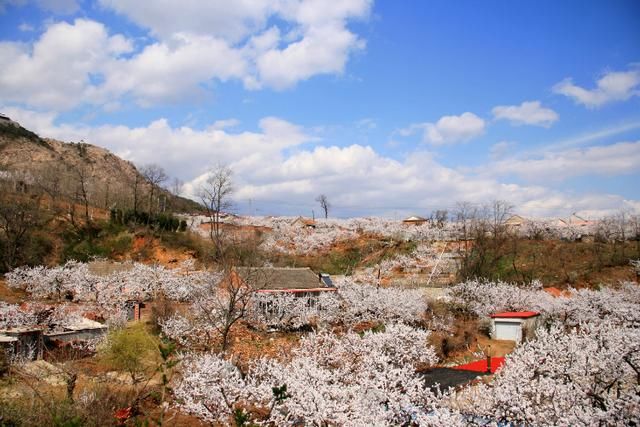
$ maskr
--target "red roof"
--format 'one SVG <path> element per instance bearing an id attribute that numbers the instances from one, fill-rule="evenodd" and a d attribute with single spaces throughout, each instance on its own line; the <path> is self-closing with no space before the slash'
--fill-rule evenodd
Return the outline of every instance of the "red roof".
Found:
<path id="1" fill-rule="evenodd" d="M 554 297 L 570 297 L 572 293 L 568 291 L 564 291 L 554 287 L 544 287 L 543 290 Z"/>
<path id="2" fill-rule="evenodd" d="M 462 365 L 457 366 L 452 369 L 476 372 L 484 373 L 487 372 L 487 359 L 483 359 L 477 361 Z M 501 368 L 505 361 L 505 357 L 491 357 L 491 373 L 495 373 L 499 369 Z"/>
<path id="3" fill-rule="evenodd" d="M 523 311 L 521 312 L 505 312 L 495 313 L 490 316 L 492 318 L 528 318 L 538 316 L 540 313 L 532 311 Z"/>

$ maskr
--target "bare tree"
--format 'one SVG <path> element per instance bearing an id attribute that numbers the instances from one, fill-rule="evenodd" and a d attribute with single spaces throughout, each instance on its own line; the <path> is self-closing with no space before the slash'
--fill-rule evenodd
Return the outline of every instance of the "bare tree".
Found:
<path id="1" fill-rule="evenodd" d="M 34 233 L 50 221 L 51 216 L 44 214 L 40 208 L 40 198 L 36 195 L 32 196 L 12 195 L 0 187 L 0 270 L 8 271 L 28 260 L 30 250 L 33 245 L 32 238 Z"/>
<path id="2" fill-rule="evenodd" d="M 503 200 L 494 200 L 488 209 L 490 217 L 492 231 L 495 237 L 499 237 L 506 229 L 505 221 L 513 214 L 514 206 L 511 204 Z"/>
<path id="3" fill-rule="evenodd" d="M 90 194 L 92 185 L 90 168 L 84 163 L 78 164 L 67 164 L 70 175 L 74 185 L 73 190 L 73 199 L 83 205 L 85 224 L 87 225 L 91 223 L 91 217 L 89 212 L 90 200 Z M 73 226 L 77 226 L 75 218 L 75 206 L 71 205 L 69 211 L 70 218 Z"/>
<path id="4" fill-rule="evenodd" d="M 209 232 L 210 238 L 215 245 L 216 255 L 219 256 L 223 253 L 223 243 L 221 225 L 221 216 L 223 212 L 230 209 L 232 205 L 231 196 L 234 190 L 232 182 L 232 172 L 230 168 L 224 165 L 219 165 L 210 170 L 209 177 L 204 185 L 199 189 L 199 196 L 207 212 L 210 222 L 210 227 Z"/>
<path id="5" fill-rule="evenodd" d="M 207 337 L 210 341 L 213 336 L 219 336 L 221 340 L 221 350 L 226 352 L 229 342 L 229 334 L 233 326 L 246 315 L 251 299 L 255 291 L 250 281 L 238 274 L 235 268 L 226 265 L 223 280 L 212 289 L 203 288 L 206 294 L 196 298 L 192 312 L 200 317 L 199 321 L 208 326 L 203 329 L 209 331 L 215 335 Z"/>
<path id="6" fill-rule="evenodd" d="M 158 189 L 159 190 L 160 185 L 168 179 L 168 177 L 164 169 L 160 166 L 156 164 L 150 164 L 142 167 L 142 174 L 144 178 L 150 187 L 149 204 L 149 211 L 148 209 L 149 219 L 150 219 L 152 215 L 153 211 L 153 198 L 155 190 Z"/>
<path id="7" fill-rule="evenodd" d="M 447 221 L 448 215 L 448 211 L 446 210 L 440 210 L 440 209 L 431 213 L 431 219 L 430 217 L 431 222 L 439 228 L 443 228 L 445 225 Z"/>
<path id="8" fill-rule="evenodd" d="M 171 186 L 171 193 L 175 196 L 180 196 L 184 182 L 178 178 L 176 177 L 172 179 Z"/>
<path id="9" fill-rule="evenodd" d="M 133 197 L 133 211 L 137 216 L 140 200 L 140 184 L 142 183 L 143 177 L 139 174 L 137 170 L 136 170 L 133 177 L 129 182 L 131 189 Z"/>
<path id="10" fill-rule="evenodd" d="M 58 200 L 63 194 L 68 176 L 67 168 L 61 162 L 55 161 L 51 161 L 40 167 L 34 175 L 35 184 L 38 188 L 49 196 L 51 200 L 51 205 L 54 206 Z"/>
<path id="11" fill-rule="evenodd" d="M 328 214 L 329 210 L 331 207 L 331 205 L 328 200 L 326 195 L 322 194 L 320 194 L 315 200 L 320 204 L 321 208 L 324 213 L 325 219 L 328 218 Z"/>

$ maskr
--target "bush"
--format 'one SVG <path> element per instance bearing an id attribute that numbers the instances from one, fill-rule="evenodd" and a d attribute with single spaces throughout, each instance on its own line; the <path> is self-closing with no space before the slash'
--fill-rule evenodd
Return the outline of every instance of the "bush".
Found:
<path id="1" fill-rule="evenodd" d="M 24 394 L 18 399 L 0 398 L 0 426 L 58 426 L 62 427 L 87 426 L 111 426 L 122 425 L 114 418 L 114 409 L 128 407 L 136 397 L 133 391 L 120 389 L 115 390 L 106 385 L 97 385 L 82 390 L 74 401 L 62 398 L 59 394 L 47 392 L 43 390 L 33 391 L 29 394 Z"/>
<path id="2" fill-rule="evenodd" d="M 159 343 L 158 339 L 150 334 L 142 323 L 137 323 L 127 328 L 111 331 L 104 342 L 99 348 L 98 353 L 101 360 L 107 364 L 113 369 L 125 372 L 129 374 L 134 384 L 138 383 L 147 377 L 153 374 L 158 365 L 159 361 L 157 348 Z"/>

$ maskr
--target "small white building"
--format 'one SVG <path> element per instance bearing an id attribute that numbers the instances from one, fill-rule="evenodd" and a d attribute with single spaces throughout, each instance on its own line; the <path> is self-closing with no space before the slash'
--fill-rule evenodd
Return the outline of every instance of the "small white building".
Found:
<path id="1" fill-rule="evenodd" d="M 523 312 L 506 312 L 496 313 L 491 315 L 491 326 L 492 338 L 498 340 L 510 340 L 519 343 L 524 339 L 532 336 L 538 324 L 539 317 L 540 313 L 532 311 L 525 311 Z"/>

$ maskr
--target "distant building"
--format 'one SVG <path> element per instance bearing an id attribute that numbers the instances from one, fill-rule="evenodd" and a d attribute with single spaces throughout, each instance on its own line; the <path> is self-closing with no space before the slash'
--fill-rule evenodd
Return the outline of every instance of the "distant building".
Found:
<path id="1" fill-rule="evenodd" d="M 588 220 L 583 218 L 579 216 L 575 213 L 573 213 L 569 218 L 567 221 L 568 224 L 575 227 L 582 227 L 589 226 L 593 224 L 593 221 Z"/>
<path id="2" fill-rule="evenodd" d="M 575 213 L 566 219 L 559 219 L 555 221 L 554 225 L 558 227 L 585 227 L 590 226 L 594 224 L 594 222 L 583 218 Z"/>
<path id="3" fill-rule="evenodd" d="M 425 218 L 418 216 L 411 216 L 401 221 L 405 224 L 412 225 L 421 225 L 429 221 Z"/>
<path id="4" fill-rule="evenodd" d="M 532 337 L 538 322 L 540 313 L 532 311 L 525 311 L 521 312 L 502 312 L 493 314 L 490 316 L 492 320 L 491 324 L 492 338 L 498 340 L 507 340 L 514 341 L 518 343 L 525 339 Z"/>
<path id="5" fill-rule="evenodd" d="M 293 226 L 298 226 L 304 228 L 310 228 L 315 229 L 317 224 L 315 220 L 306 218 L 300 216 L 294 220 L 291 224 Z"/>
<path id="6" fill-rule="evenodd" d="M 514 215 L 512 216 L 506 220 L 504 224 L 508 227 L 518 228 L 525 224 L 528 221 L 523 217 L 518 215 Z"/>

